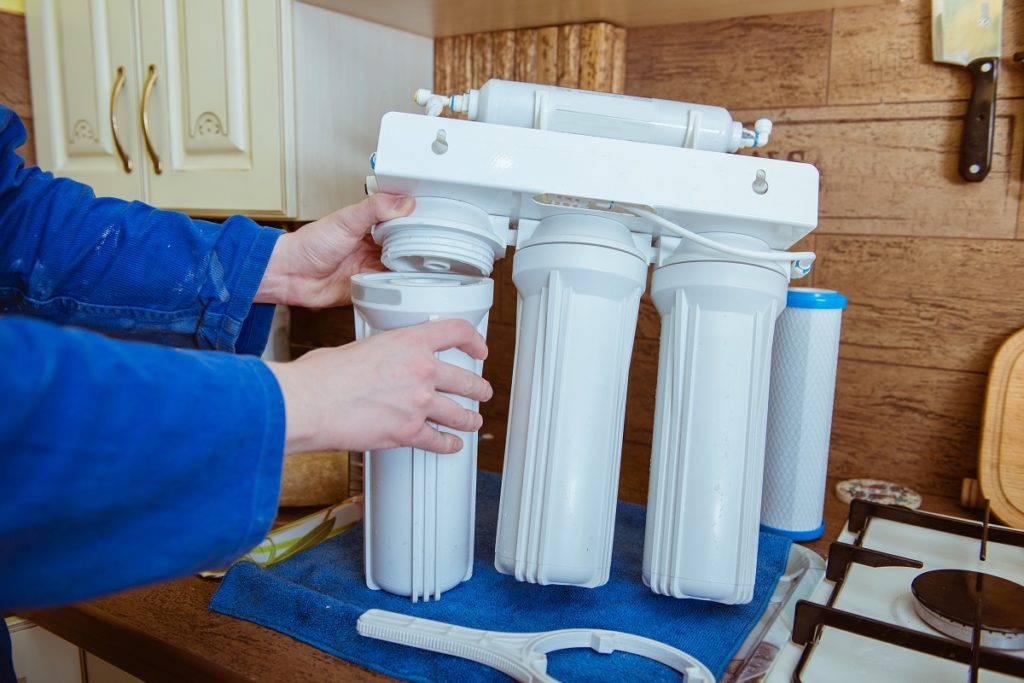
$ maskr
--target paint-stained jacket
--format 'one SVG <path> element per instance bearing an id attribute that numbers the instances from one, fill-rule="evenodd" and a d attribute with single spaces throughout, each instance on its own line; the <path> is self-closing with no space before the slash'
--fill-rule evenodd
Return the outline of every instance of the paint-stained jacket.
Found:
<path id="1" fill-rule="evenodd" d="M 284 402 L 274 377 L 257 356 L 266 343 L 273 307 L 251 303 L 279 233 L 237 216 L 220 225 L 153 208 L 142 203 L 95 197 L 88 187 L 24 165 L 14 150 L 25 141 L 25 128 L 11 110 L 0 105 L 0 612 L 69 602 L 226 563 L 261 540 L 276 513 L 284 440 Z M 0 681 L 3 675 L 4 634 L 0 634 Z"/>

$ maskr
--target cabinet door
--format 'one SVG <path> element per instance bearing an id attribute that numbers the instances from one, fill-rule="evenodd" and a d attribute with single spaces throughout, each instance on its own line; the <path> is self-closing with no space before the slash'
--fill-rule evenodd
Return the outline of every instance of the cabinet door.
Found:
<path id="1" fill-rule="evenodd" d="M 61 176 L 67 176 L 91 185 L 98 194 L 139 200 L 144 195 L 137 123 L 138 112 L 136 95 L 139 85 L 135 47 L 134 12 L 132 0 L 27 0 L 26 13 L 37 158 L 40 166 Z"/>
<path id="2" fill-rule="evenodd" d="M 17 683 L 81 683 L 81 653 L 79 648 L 51 633 L 27 621 L 12 617 L 7 620 L 11 631 L 12 651 Z"/>
<path id="3" fill-rule="evenodd" d="M 239 212 L 292 216 L 295 192 L 292 145 L 290 0 L 139 0 L 141 65 L 144 80 L 153 81 L 146 105 L 150 125 L 148 136 L 152 150 L 148 160 L 149 201 L 157 206 L 180 209 L 191 213 L 217 215 Z"/>

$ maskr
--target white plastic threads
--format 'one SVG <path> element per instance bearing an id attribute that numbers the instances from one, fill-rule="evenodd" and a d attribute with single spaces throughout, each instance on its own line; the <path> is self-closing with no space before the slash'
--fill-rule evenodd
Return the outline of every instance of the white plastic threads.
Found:
<path id="1" fill-rule="evenodd" d="M 440 455 L 413 448 L 398 448 L 366 452 L 364 464 L 365 508 L 365 565 L 367 586 L 418 600 L 440 599 L 441 594 L 471 577 L 473 560 L 477 442 L 476 433 L 453 432 L 461 438 L 464 446 L 456 454 Z M 440 318 L 468 320 L 485 337 L 488 315 L 493 299 L 493 280 L 468 276 L 413 273 L 376 273 L 356 275 L 352 278 L 357 340 L 385 330 L 406 327 Z M 438 359 L 480 374 L 483 363 L 455 348 L 438 353 Z M 462 406 L 476 411 L 478 403 L 460 396 L 447 395 Z"/>
<path id="2" fill-rule="evenodd" d="M 505 237 L 495 231 L 490 216 L 478 207 L 461 201 L 436 197 L 417 197 L 413 214 L 379 223 L 372 228 L 371 235 L 382 247 L 381 262 L 392 271 L 405 272 L 448 273 L 489 277 L 495 260 L 504 256 L 506 247 Z"/>
<path id="3" fill-rule="evenodd" d="M 646 285 L 647 260 L 623 225 L 613 220 L 578 214 L 562 214 L 543 220 L 529 239 L 519 246 L 513 262 L 513 278 L 519 294 L 517 342 L 494 562 L 497 570 L 524 582 L 595 587 L 608 582 L 625 412 L 626 386 L 640 297 Z"/>
<path id="4" fill-rule="evenodd" d="M 787 308 L 779 318 L 773 355 L 761 519 L 762 526 L 798 541 L 815 540 L 824 534 L 823 509 L 842 313 L 848 303 L 843 295 L 831 290 L 807 288 L 790 288 L 787 299 Z"/>

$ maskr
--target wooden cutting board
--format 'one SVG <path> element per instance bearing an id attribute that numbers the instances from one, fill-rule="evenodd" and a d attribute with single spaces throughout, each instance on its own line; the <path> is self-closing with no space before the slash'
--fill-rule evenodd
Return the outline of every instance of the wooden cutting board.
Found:
<path id="1" fill-rule="evenodd" d="M 979 456 L 978 477 L 981 494 L 990 500 L 992 513 L 1008 525 L 1024 529 L 1024 329 L 1009 338 L 999 349 L 992 363 L 986 397 Z"/>

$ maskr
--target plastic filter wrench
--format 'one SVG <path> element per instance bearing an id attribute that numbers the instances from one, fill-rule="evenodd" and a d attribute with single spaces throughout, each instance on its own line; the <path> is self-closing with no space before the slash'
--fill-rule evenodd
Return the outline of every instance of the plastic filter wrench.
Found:
<path id="1" fill-rule="evenodd" d="M 657 661 L 681 673 L 686 683 L 714 683 L 714 676 L 706 666 L 687 653 L 658 641 L 623 632 L 584 628 L 522 633 L 478 630 L 376 609 L 365 612 L 357 621 L 359 635 L 464 658 L 492 667 L 519 681 L 534 683 L 558 683 L 546 670 L 548 653 L 559 650 L 588 647 L 604 655 L 619 651 L 635 654 Z"/>

